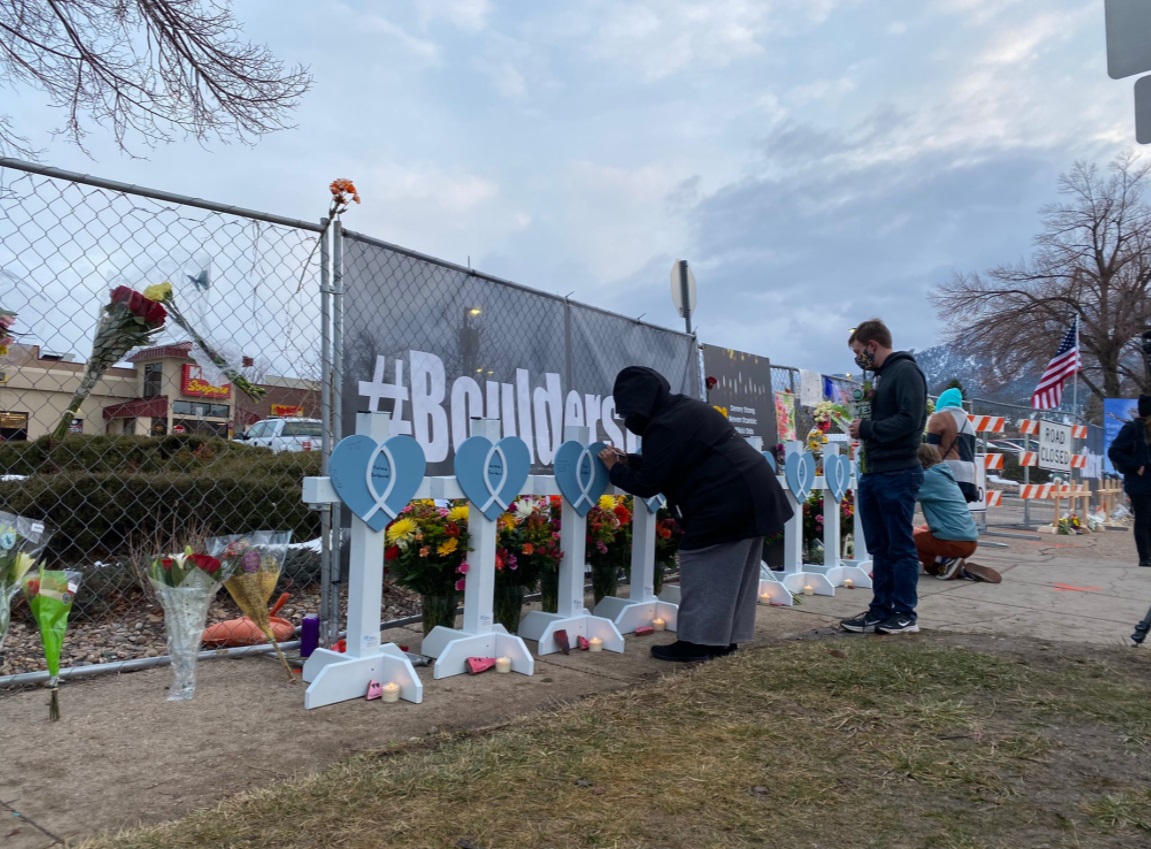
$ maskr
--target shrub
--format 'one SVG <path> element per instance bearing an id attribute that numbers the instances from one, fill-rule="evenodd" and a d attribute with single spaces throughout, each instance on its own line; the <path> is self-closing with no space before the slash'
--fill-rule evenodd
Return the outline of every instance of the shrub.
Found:
<path id="1" fill-rule="evenodd" d="M 53 443 L 45 438 L 34 443 L 0 443 L 0 474 L 28 476 L 22 480 L 0 481 L 0 509 L 44 520 L 56 529 L 46 552 L 49 564 L 73 564 L 100 559 L 126 559 L 131 540 L 168 528 L 195 525 L 213 534 L 239 533 L 259 529 L 291 529 L 294 540 L 311 539 L 319 533 L 319 516 L 301 501 L 302 477 L 320 474 L 320 456 L 309 452 L 277 454 L 221 439 L 190 435 L 159 437 L 77 436 Z"/>

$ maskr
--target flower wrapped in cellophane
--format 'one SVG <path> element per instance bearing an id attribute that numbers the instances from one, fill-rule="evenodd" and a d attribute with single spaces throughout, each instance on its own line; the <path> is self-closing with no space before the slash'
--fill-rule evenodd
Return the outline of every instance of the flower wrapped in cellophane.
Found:
<path id="1" fill-rule="evenodd" d="M 79 384 L 67 408 L 53 432 L 53 436 L 58 439 L 65 438 L 82 404 L 105 373 L 131 350 L 148 342 L 163 328 L 167 313 L 161 304 L 125 286 L 117 286 L 111 293 L 110 301 L 102 311 L 93 342 L 93 351 L 87 362 Z"/>
<path id="2" fill-rule="evenodd" d="M 244 615 L 250 619 L 268 639 L 292 681 L 297 680 L 279 646 L 272 627 L 268 603 L 281 575 L 291 536 L 291 531 L 258 531 L 245 534 L 215 537 L 207 541 L 209 551 L 229 568 L 229 576 L 224 585 Z"/>
<path id="3" fill-rule="evenodd" d="M 6 309 L 0 308 L 0 356 L 6 355 L 9 351 L 9 346 L 13 344 L 15 334 L 10 331 L 15 322 L 17 314 Z"/>
<path id="4" fill-rule="evenodd" d="M 67 628 L 68 617 L 81 579 L 80 572 L 68 571 L 46 570 L 41 569 L 24 575 L 22 582 L 27 601 L 39 628 L 49 676 L 48 686 L 51 690 L 49 720 L 59 720 L 59 669 L 62 647 Z"/>
<path id="5" fill-rule="evenodd" d="M 265 388 L 254 384 L 229 362 L 223 354 L 197 331 L 175 302 L 174 288 L 169 281 L 146 287 L 144 295 L 163 304 L 171 315 L 172 320 L 189 334 L 198 353 L 197 361 L 206 361 L 214 371 L 247 395 L 252 401 L 258 401 L 267 393 Z M 214 383 L 218 379 L 208 372 L 209 379 Z"/>
<path id="6" fill-rule="evenodd" d="M 51 535 L 42 521 L 0 512 L 0 647 L 2 647 L 10 625 L 10 603 L 21 587 L 24 576 L 40 566 L 37 562 Z"/>
<path id="7" fill-rule="evenodd" d="M 229 574 L 229 568 L 216 558 L 204 553 L 195 553 L 190 545 L 183 552 L 155 556 L 147 568 L 148 579 L 163 607 L 168 650 L 175 679 L 168 696 L 169 702 L 193 699 L 196 685 L 196 665 L 209 606 Z"/>

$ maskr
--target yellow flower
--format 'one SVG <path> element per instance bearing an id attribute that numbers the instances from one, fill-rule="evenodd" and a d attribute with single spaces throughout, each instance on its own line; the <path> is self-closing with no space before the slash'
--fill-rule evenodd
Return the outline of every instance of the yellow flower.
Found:
<path id="1" fill-rule="evenodd" d="M 15 557 L 12 577 L 15 582 L 19 582 L 24 575 L 28 572 L 35 562 L 34 558 L 24 552 L 20 552 Z"/>
<path id="2" fill-rule="evenodd" d="M 394 545 L 401 542 L 408 542 L 415 536 L 418 526 L 414 520 L 406 517 L 402 517 L 393 522 L 387 530 L 386 536 L 388 543 Z"/>
<path id="3" fill-rule="evenodd" d="M 145 297 L 152 301 L 161 302 L 167 299 L 172 294 L 173 288 L 170 282 L 166 281 L 160 284 L 154 284 L 146 287 L 143 293 Z"/>
<path id="4" fill-rule="evenodd" d="M 4 356 L 8 354 L 9 350 L 7 345 L 0 344 L 0 356 Z"/>
<path id="5" fill-rule="evenodd" d="M 465 503 L 454 507 L 450 510 L 447 516 L 448 521 L 455 522 L 467 521 L 468 517 L 468 505 Z"/>
<path id="6" fill-rule="evenodd" d="M 458 546 L 458 539 L 453 537 L 441 543 L 437 549 L 437 554 L 441 556 L 446 556 L 455 552 Z"/>
<path id="7" fill-rule="evenodd" d="M 514 529 L 516 525 L 516 521 L 514 516 L 508 513 L 505 513 L 500 516 L 499 523 L 503 529 L 508 530 Z"/>
<path id="8" fill-rule="evenodd" d="M 614 496 L 605 494 L 599 498 L 598 506 L 605 511 L 612 511 L 616 505 L 616 502 Z"/>

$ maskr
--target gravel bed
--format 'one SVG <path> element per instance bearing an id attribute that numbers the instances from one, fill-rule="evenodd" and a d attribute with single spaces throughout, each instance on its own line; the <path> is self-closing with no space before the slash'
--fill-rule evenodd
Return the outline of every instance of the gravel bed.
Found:
<path id="1" fill-rule="evenodd" d="M 100 621 L 70 622 L 61 657 L 61 668 L 98 663 L 106 663 L 159 656 L 167 653 L 162 609 L 148 599 L 142 599 L 136 606 Z M 11 628 L 0 652 L 0 676 L 46 670 L 39 632 L 27 609 L 18 599 L 14 601 Z M 412 616 L 420 611 L 420 596 L 385 581 L 381 622 Z M 320 589 L 318 585 L 296 590 L 277 615 L 299 626 L 305 614 L 320 612 Z M 221 591 L 208 611 L 208 625 L 242 615 L 225 590 Z M 340 622 L 346 622 L 346 590 L 341 594 Z"/>

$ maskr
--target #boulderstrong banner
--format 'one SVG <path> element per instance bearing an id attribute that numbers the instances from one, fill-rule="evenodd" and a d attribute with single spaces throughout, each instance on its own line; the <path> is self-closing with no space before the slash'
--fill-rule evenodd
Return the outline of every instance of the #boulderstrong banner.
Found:
<path id="1" fill-rule="evenodd" d="M 344 235 L 344 348 L 342 389 L 343 437 L 354 432 L 356 411 L 385 412 L 391 414 L 391 434 L 411 434 L 423 447 L 431 475 L 450 474 L 455 448 L 469 436 L 471 418 L 499 419 L 502 436 L 520 436 L 529 445 L 534 470 L 541 471 L 550 465 L 568 424 L 590 427 L 592 440 L 605 439 L 628 451 L 637 448 L 635 437 L 625 432 L 610 396 L 616 373 L 627 365 L 650 366 L 666 376 L 673 391 L 701 398 L 694 337 L 483 275 L 346 231 Z"/>

